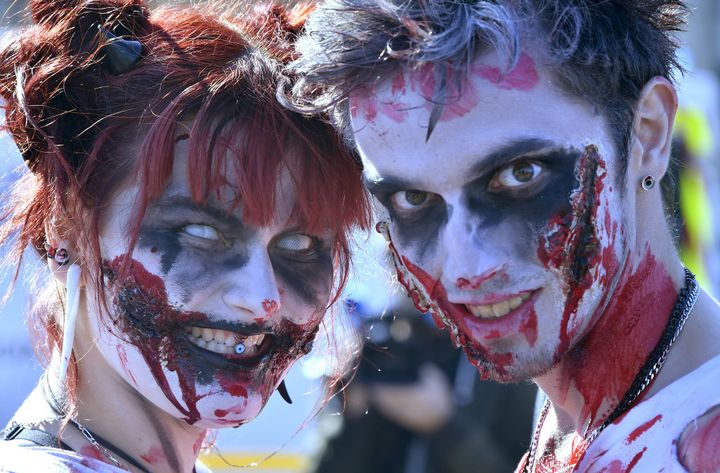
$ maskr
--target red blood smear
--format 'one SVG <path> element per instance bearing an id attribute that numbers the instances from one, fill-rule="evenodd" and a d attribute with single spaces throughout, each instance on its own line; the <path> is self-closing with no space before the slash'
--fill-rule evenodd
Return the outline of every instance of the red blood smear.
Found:
<path id="1" fill-rule="evenodd" d="M 194 372 L 177 358 L 173 340 L 167 333 L 150 336 L 129 325 L 125 330 L 131 341 L 141 353 L 154 378 L 168 400 L 186 417 L 186 421 L 191 425 L 201 418 L 196 406 L 200 398 L 196 392 Z M 112 281 L 119 288 L 132 288 L 140 290 L 136 296 L 142 299 L 143 304 L 150 304 L 155 327 L 161 328 L 166 324 L 175 328 L 180 321 L 204 318 L 203 314 L 178 311 L 169 305 L 164 282 L 160 277 L 147 271 L 142 264 L 132 259 L 127 259 L 128 267 L 123 281 Z M 185 407 L 181 404 L 172 391 L 162 365 L 163 359 L 168 369 L 177 373 Z M 107 265 L 117 275 L 128 256 L 118 256 Z"/>
<path id="2" fill-rule="evenodd" d="M 198 455 L 202 447 L 205 438 L 207 434 L 207 431 L 204 431 L 195 441 L 193 445 L 193 454 Z"/>
<path id="3" fill-rule="evenodd" d="M 647 449 L 647 447 L 644 447 L 642 451 L 638 452 L 633 458 L 628 465 L 627 470 L 626 468 L 626 473 L 630 473 L 638 463 Z"/>
<path id="4" fill-rule="evenodd" d="M 448 70 L 446 74 L 446 81 L 444 94 L 444 98 L 440 98 L 443 107 L 440 121 L 447 121 L 461 117 L 465 115 L 475 108 L 479 101 L 479 97 L 475 86 L 472 81 L 466 80 L 463 83 L 461 88 L 458 83 L 452 76 L 452 71 Z M 426 99 L 425 108 L 429 111 L 433 109 L 438 102 L 438 98 L 434 97 L 436 77 L 435 76 L 435 70 L 432 64 L 428 63 L 423 66 L 411 72 L 410 81 L 411 89 L 418 92 Z"/>
<path id="5" fill-rule="evenodd" d="M 248 394 L 247 390 L 245 386 L 246 380 L 242 380 L 240 379 L 218 374 L 217 379 L 219 383 L 223 390 L 236 397 L 242 397 L 247 398 Z"/>
<path id="6" fill-rule="evenodd" d="M 499 68 L 482 65 L 475 66 L 471 69 L 473 74 L 489 81 L 497 85 L 500 89 L 511 90 L 530 91 L 538 84 L 539 78 L 534 60 L 527 53 L 523 52 L 519 58 L 517 65 L 509 72 L 503 76 L 502 72 Z"/>
<path id="7" fill-rule="evenodd" d="M 247 406 L 247 400 L 241 404 L 227 409 L 215 409 L 215 416 L 219 418 L 223 418 L 230 414 L 242 414 Z"/>
<path id="8" fill-rule="evenodd" d="M 677 296 L 673 281 L 663 266 L 648 251 L 634 273 L 630 275 L 628 266 L 622 275 L 617 288 L 606 309 L 589 334 L 564 359 L 566 376 L 564 387 L 567 392 L 573 382 L 584 399 L 580 420 L 590 419 L 597 425 L 622 398 L 632 383 L 637 373 L 656 344 L 665 328 Z M 608 412 L 599 412 L 601 405 L 607 398 L 613 405 L 606 407 Z M 648 306 L 648 301 L 653 301 L 652 307 Z"/>
<path id="9" fill-rule="evenodd" d="M 659 414 L 652 419 L 644 423 L 632 431 L 627 437 L 626 444 L 630 444 L 634 442 L 638 437 L 647 431 L 655 424 L 662 419 L 663 415 Z"/>
<path id="10" fill-rule="evenodd" d="M 269 315 L 274 312 L 277 311 L 278 307 L 278 303 L 274 300 L 265 299 L 262 303 L 263 310 L 265 311 L 266 315 Z"/>
<path id="11" fill-rule="evenodd" d="M 720 406 L 716 406 L 707 413 L 689 424 L 683 433 L 678 444 L 678 457 L 683 466 L 692 473 L 715 473 L 720 472 Z"/>
<path id="12" fill-rule="evenodd" d="M 453 320 L 460 320 L 467 315 L 463 312 L 467 309 L 460 308 L 449 302 L 446 291 L 441 283 L 435 280 L 421 268 L 415 265 L 405 257 L 401 258 L 408 269 L 423 286 L 436 304 Z M 484 368 L 477 361 L 486 360 L 492 364 L 499 375 L 505 374 L 508 366 L 513 362 L 513 353 L 492 353 L 475 341 L 470 339 L 463 333 L 459 333 L 459 345 L 463 347 L 469 359 L 480 371 Z M 400 282 L 407 288 L 417 306 L 417 295 L 410 288 L 399 272 L 398 277 Z M 488 372 L 479 374 L 487 378 Z"/>
<path id="13" fill-rule="evenodd" d="M 520 331 L 524 336 L 530 347 L 534 347 L 537 340 L 538 334 L 538 324 L 537 315 L 533 306 L 530 316 L 522 323 L 520 327 Z"/>
<path id="14" fill-rule="evenodd" d="M 162 462 L 166 460 L 163 450 L 158 446 L 152 446 L 149 451 L 144 454 L 139 455 L 142 459 L 149 464 L 156 464 Z"/>
<path id="15" fill-rule="evenodd" d="M 139 386 L 128 366 L 128 362 L 127 355 L 124 345 L 117 345 L 118 356 L 120 360 L 123 370 L 128 378 L 129 378 L 135 387 Z"/>
<path id="16" fill-rule="evenodd" d="M 84 456 L 90 458 L 108 463 L 109 463 L 108 459 L 93 445 L 85 445 L 80 448 L 79 453 Z"/>
<path id="17" fill-rule="evenodd" d="M 493 278 L 498 272 L 498 270 L 489 270 L 485 272 L 485 273 L 471 277 L 470 279 L 462 278 L 458 278 L 456 282 L 456 286 L 460 289 L 470 289 L 475 290 L 479 289 L 482 284 L 487 281 Z"/>

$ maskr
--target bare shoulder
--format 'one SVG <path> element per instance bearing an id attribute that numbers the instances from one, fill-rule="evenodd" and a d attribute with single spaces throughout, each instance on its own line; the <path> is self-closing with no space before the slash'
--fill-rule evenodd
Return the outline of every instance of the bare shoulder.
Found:
<path id="1" fill-rule="evenodd" d="M 677 446 L 678 459 L 689 473 L 720 473 L 720 405 L 716 405 L 694 420 L 687 425 L 679 438 Z"/>

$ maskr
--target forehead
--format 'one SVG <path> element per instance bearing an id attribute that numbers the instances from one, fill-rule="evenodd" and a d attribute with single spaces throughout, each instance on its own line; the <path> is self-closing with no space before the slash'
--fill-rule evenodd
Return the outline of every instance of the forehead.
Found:
<path id="1" fill-rule="evenodd" d="M 433 108 L 434 75 L 428 70 L 399 70 L 374 89 L 355 94 L 351 99 L 351 122 L 356 143 L 365 164 L 366 178 L 373 180 L 393 176 L 436 192 L 467 182 L 474 169 L 490 156 L 515 143 L 533 141 L 560 147 L 580 147 L 595 143 L 606 160 L 614 155 L 613 145 L 603 117 L 589 104 L 569 96 L 560 89 L 547 68 L 538 66 L 530 55 L 522 53 L 517 67 L 502 75 L 498 57 L 494 54 L 479 58 L 472 66 L 467 81 L 455 87 L 450 79 L 443 114 L 426 142 L 429 121 Z"/>
<path id="2" fill-rule="evenodd" d="M 243 169 L 243 162 L 234 154 L 232 146 L 225 157 L 215 164 L 220 166 L 219 173 L 223 176 L 219 184 L 210 192 L 208 203 L 230 215 L 234 215 L 242 220 L 243 214 L 243 195 L 241 188 L 240 176 L 244 176 L 248 169 Z M 192 197 L 191 184 L 191 176 L 195 171 L 189 163 L 189 141 L 184 136 L 177 139 L 174 149 L 173 168 L 162 198 L 183 197 Z M 296 199 L 295 184 L 290 172 L 285 165 L 281 164 L 279 168 L 274 191 L 274 212 L 273 225 L 285 225 L 289 222 Z M 285 162 L 290 164 L 294 161 Z"/>

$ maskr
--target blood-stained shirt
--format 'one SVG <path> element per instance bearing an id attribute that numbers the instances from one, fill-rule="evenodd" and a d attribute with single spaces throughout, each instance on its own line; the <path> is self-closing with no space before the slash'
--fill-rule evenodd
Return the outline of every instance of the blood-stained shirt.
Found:
<path id="1" fill-rule="evenodd" d="M 574 471 L 586 473 L 625 473 L 634 472 L 683 473 L 687 471 L 680 462 L 678 451 L 680 437 L 688 426 L 716 406 L 720 405 L 720 357 L 719 355 L 640 403 L 605 429 L 591 445 Z M 716 445 L 716 451 L 704 453 L 720 455 L 720 445 Z"/>
<path id="2" fill-rule="evenodd" d="M 581 473 L 688 473 L 679 458 L 680 439 L 688 426 L 704 424 L 705 428 L 709 425 L 712 431 L 701 432 L 700 437 L 712 437 L 720 436 L 717 419 L 704 422 L 697 422 L 709 411 L 717 412 L 720 401 L 720 356 L 708 361 L 695 370 L 669 385 L 649 398 L 642 401 L 604 430 L 590 445 L 572 470 L 564 470 Z M 700 467 L 694 473 L 720 473 L 720 444 L 708 448 L 707 438 L 699 448 L 686 447 L 686 454 L 698 454 L 705 458 L 699 459 Z M 515 473 L 523 472 L 527 461 L 527 453 L 519 465 Z M 556 470 L 541 467 L 539 471 L 548 472 Z M 684 463 L 690 463 L 693 459 L 683 458 Z M 584 449 L 585 445 L 581 442 L 577 445 Z M 698 440 L 697 435 L 690 442 Z"/>

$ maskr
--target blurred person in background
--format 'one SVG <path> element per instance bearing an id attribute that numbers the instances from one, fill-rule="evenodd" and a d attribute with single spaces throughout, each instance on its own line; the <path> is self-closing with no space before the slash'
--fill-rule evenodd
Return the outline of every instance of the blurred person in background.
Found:
<path id="1" fill-rule="evenodd" d="M 35 0 L 29 3 L 33 24 L 5 40 L 0 52 L 0 94 L 5 101 L 6 127 L 29 168 L 12 189 L 1 218 L 0 243 L 12 246 L 3 263 L 20 270 L 24 254 L 46 260 L 47 281 L 28 315 L 37 351 L 47 368 L 41 380 L 1 434 L 0 471 L 119 472 L 186 472 L 206 470 L 196 461 L 209 429 L 241 426 L 258 414 L 276 388 L 290 401 L 282 379 L 296 360 L 310 351 L 319 326 L 344 283 L 348 264 L 348 233 L 357 226 L 367 228 L 369 212 L 358 165 L 328 124 L 287 111 L 275 101 L 275 89 L 306 10 L 246 6 L 241 16 L 221 16 L 196 7 L 162 8 L 151 12 L 141 0 Z"/>
<path id="2" fill-rule="evenodd" d="M 296 43 L 301 57 L 290 66 L 302 79 L 281 91 L 293 109 L 334 112 L 335 123 L 356 146 L 363 160 L 365 182 L 386 212 L 387 221 L 377 226 L 389 243 L 399 278 L 421 310 L 430 312 L 484 377 L 505 383 L 532 378 L 548 397 L 519 472 L 673 471 L 720 472 L 720 343 L 720 307 L 698 284 L 692 272 L 683 266 L 676 245 L 674 186 L 668 172 L 677 100 L 673 79 L 678 69 L 675 33 L 685 25 L 686 5 L 680 0 L 538 0 L 488 1 L 326 0 L 309 18 L 303 38 Z"/>
<path id="3" fill-rule="evenodd" d="M 330 439 L 314 472 L 378 473 L 505 473 L 512 470 L 526 449 L 529 441 L 534 400 L 537 389 L 531 384 L 503 385 L 478 380 L 476 370 L 429 318 L 420 314 L 404 293 L 394 292 L 385 311 L 379 309 L 372 299 L 386 299 L 380 295 L 393 289 L 376 287 L 363 291 L 357 290 L 358 282 L 353 280 L 351 286 L 349 308 L 366 339 L 360 364 L 339 397 L 342 425 L 338 434 Z"/>

